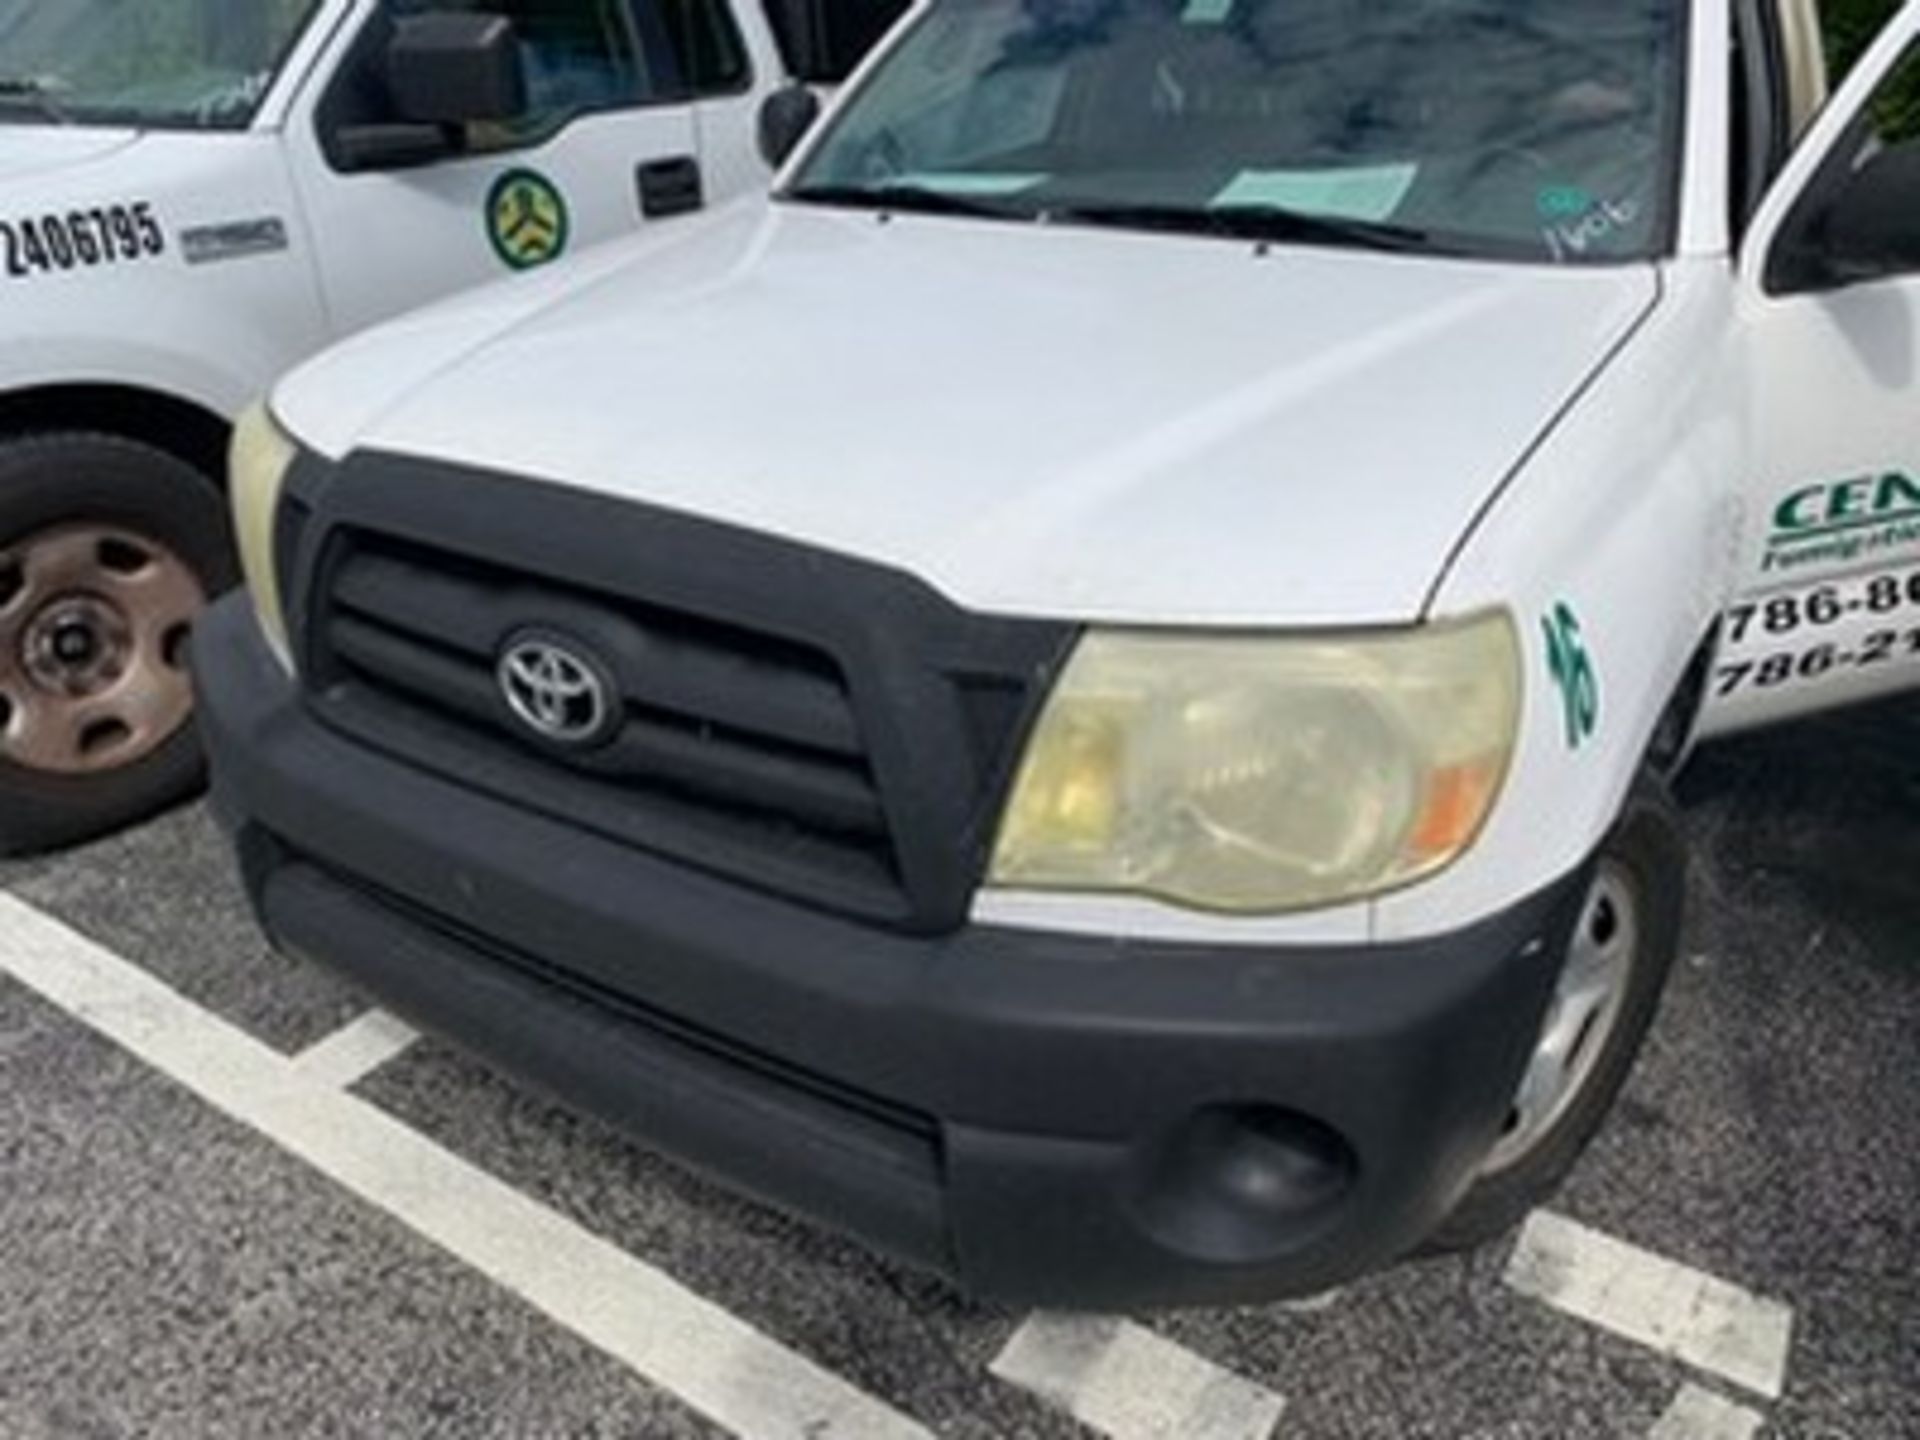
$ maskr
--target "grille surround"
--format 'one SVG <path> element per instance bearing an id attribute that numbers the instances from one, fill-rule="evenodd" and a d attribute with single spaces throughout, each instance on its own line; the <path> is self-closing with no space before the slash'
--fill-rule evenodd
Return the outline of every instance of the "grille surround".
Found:
<path id="1" fill-rule="evenodd" d="M 904 573 L 772 537 L 586 491 L 378 452 L 331 465 L 306 456 L 288 487 L 307 515 L 288 567 L 290 608 L 310 710 L 349 737 L 522 807 L 814 907 L 913 933 L 947 932 L 961 924 L 985 867 L 995 824 L 1027 731 L 1077 632 L 1070 624 L 972 615 Z M 614 674 L 626 713 L 613 742 L 585 752 L 544 745 L 512 720 L 492 674 L 499 645 L 531 625 L 576 638 Z"/>

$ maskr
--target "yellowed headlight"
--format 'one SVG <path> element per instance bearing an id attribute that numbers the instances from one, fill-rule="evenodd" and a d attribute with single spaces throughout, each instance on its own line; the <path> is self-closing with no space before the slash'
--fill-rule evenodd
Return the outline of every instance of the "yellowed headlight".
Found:
<path id="1" fill-rule="evenodd" d="M 275 530 L 282 490 L 298 450 L 262 401 L 245 412 L 235 425 L 230 449 L 229 494 L 233 525 L 244 577 L 259 623 L 270 645 L 282 663 L 291 669 L 290 648 L 275 554 Z"/>
<path id="2" fill-rule="evenodd" d="M 1275 913 L 1328 905 L 1376 894 L 1434 873 L 1472 845 L 1505 779 L 1519 720 L 1519 657 L 1512 623 L 1500 613 L 1399 631 L 1285 636 L 1096 631 L 1084 638 L 1050 698 L 1024 759 L 999 835 L 990 881 L 998 886 L 1135 893 L 1195 908 L 1242 913 Z"/>

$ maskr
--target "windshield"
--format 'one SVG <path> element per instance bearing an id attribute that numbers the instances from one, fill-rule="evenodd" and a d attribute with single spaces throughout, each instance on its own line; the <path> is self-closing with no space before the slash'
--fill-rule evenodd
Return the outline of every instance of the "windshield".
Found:
<path id="1" fill-rule="evenodd" d="M 1152 227 L 1561 262 L 1643 258 L 1667 246 L 1677 165 L 1684 13 L 1682 0 L 936 0 L 847 105 L 786 193 L 790 199 Z"/>
<path id="2" fill-rule="evenodd" d="M 0 123 L 100 124 L 235 129 L 247 125 L 318 0 L 23 0 L 0 0 Z"/>

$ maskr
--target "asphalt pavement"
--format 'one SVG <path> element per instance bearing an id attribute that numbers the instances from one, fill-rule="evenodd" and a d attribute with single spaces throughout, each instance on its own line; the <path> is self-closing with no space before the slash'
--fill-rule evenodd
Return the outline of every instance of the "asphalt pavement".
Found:
<path id="1" fill-rule="evenodd" d="M 1034 1317 L 982 1305 L 833 1236 L 744 1202 L 506 1080 L 436 1039 L 411 1039 L 328 975 L 267 952 L 251 925 L 211 820 L 194 807 L 92 848 L 0 870 L 0 1436 L 881 1436 L 1482 1437 L 1901 1440 L 1920 1431 L 1920 705 L 1849 714 L 1703 754 L 1684 787 L 1696 856 L 1688 940 L 1646 1055 L 1610 1123 L 1563 1193 L 1524 1235 L 1470 1256 L 1413 1263 L 1306 1304 L 1147 1317 Z"/>

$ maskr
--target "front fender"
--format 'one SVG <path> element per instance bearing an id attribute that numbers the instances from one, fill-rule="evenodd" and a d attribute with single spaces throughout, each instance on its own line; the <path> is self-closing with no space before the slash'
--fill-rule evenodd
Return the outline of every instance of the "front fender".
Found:
<path id="1" fill-rule="evenodd" d="M 104 341 L 96 337 L 51 337 L 21 345 L 0 339 L 0 399 L 61 387 L 102 386 L 158 396 L 193 406 L 230 421 L 264 388 L 245 371 L 215 364 L 181 349 L 146 344 Z"/>
<path id="2" fill-rule="evenodd" d="M 325 343 L 330 331 L 276 135 L 149 135 L 101 159 L 44 172 L 6 188 L 0 218 L 14 239 L 0 258 L 0 394 L 57 385 L 113 385 L 170 395 L 229 418 L 293 364 Z M 277 242 L 251 248 L 188 243 L 229 227 L 263 226 Z M 152 223 L 137 246 L 114 245 L 101 217 L 137 213 Z M 74 225 L 87 229 L 84 246 L 71 239 Z M 37 240 L 31 253 L 21 238 L 31 231 Z M 59 229 L 57 249 L 44 237 Z"/>
<path id="3" fill-rule="evenodd" d="M 1737 349 L 1731 345 L 1733 292 L 1723 267 L 1704 263 L 1675 266 L 1663 275 L 1663 296 L 1514 473 L 1441 575 L 1429 608 L 1435 617 L 1506 607 L 1515 621 L 1521 645 L 1523 706 L 1520 736 L 1505 788 L 1480 839 L 1461 861 L 1433 881 L 1379 902 L 1374 925 L 1382 940 L 1426 934 L 1489 914 L 1571 872 L 1600 844 L 1618 814 L 1665 711 L 1732 588 L 1738 536 L 1743 427 Z"/>

